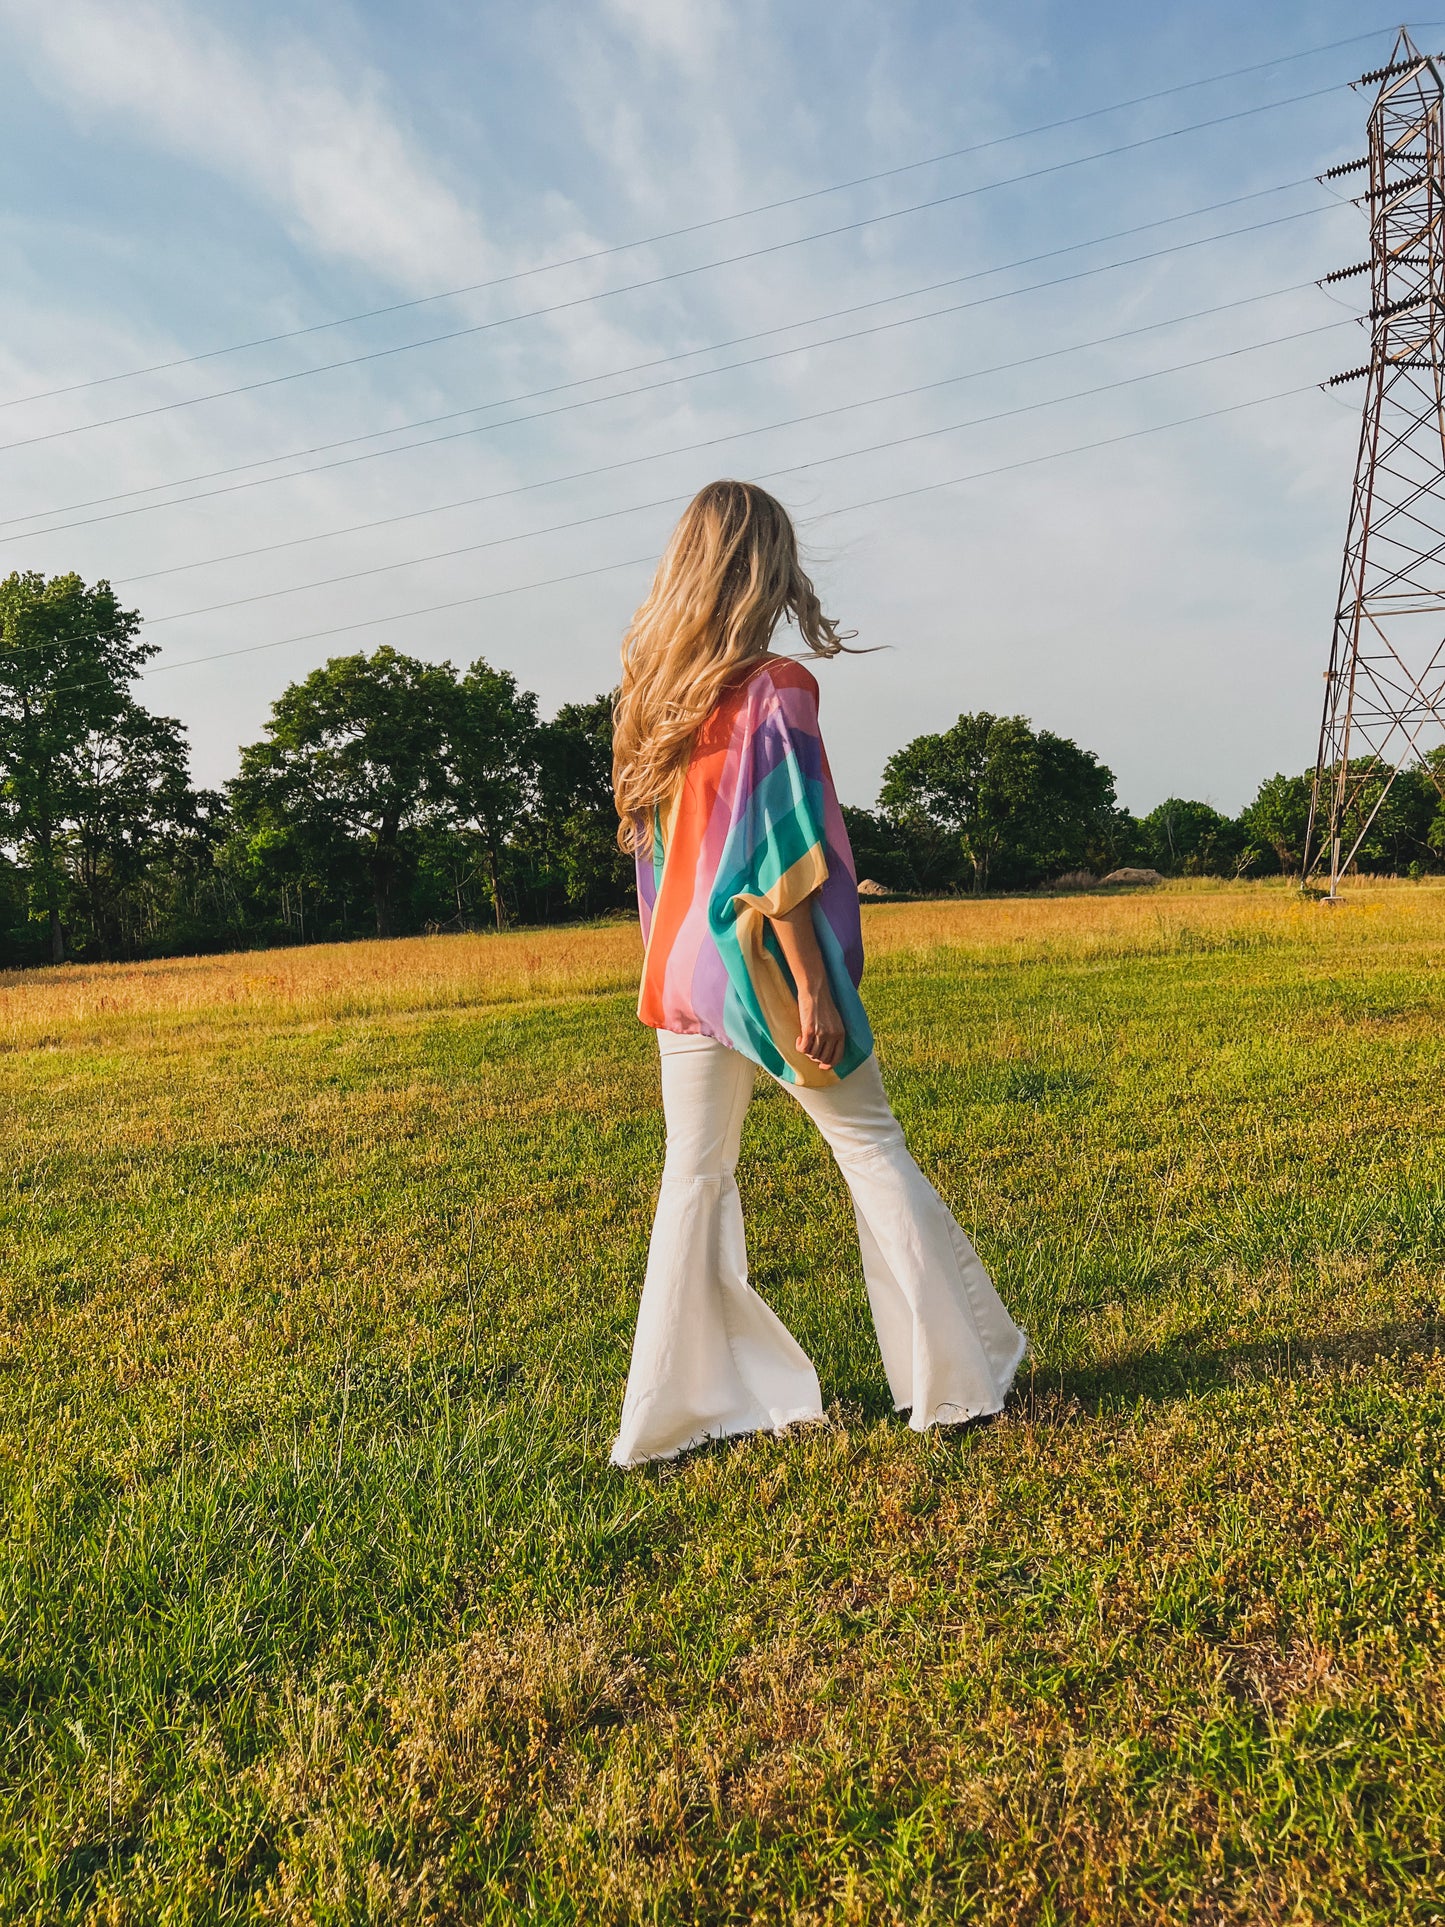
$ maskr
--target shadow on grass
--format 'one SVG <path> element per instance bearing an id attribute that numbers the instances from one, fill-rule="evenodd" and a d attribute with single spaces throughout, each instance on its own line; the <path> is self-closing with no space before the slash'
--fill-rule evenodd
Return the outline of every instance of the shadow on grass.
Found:
<path id="1" fill-rule="evenodd" d="M 1243 1343 L 1210 1345 L 1202 1329 L 1184 1333 L 1164 1347 L 1105 1364 L 1057 1369 L 1039 1368 L 1019 1378 L 1013 1410 L 1031 1419 L 1048 1419 L 1070 1408 L 1097 1415 L 1141 1403 L 1161 1403 L 1250 1383 L 1287 1382 L 1331 1376 L 1379 1361 L 1405 1362 L 1438 1356 L 1445 1347 L 1445 1319 L 1428 1312 L 1411 1319 L 1302 1337 L 1284 1336 Z"/>
<path id="2" fill-rule="evenodd" d="M 1412 1319 L 1298 1339 L 1288 1336 L 1242 1344 L 1207 1346 L 1202 1329 L 1183 1334 L 1167 1346 L 1110 1363 L 1078 1368 L 1022 1370 L 1003 1412 L 929 1430 L 929 1439 L 966 1445 L 999 1423 L 1060 1424 L 1251 1384 L 1325 1379 L 1364 1364 L 1433 1358 L 1445 1351 L 1445 1318 L 1428 1313 Z M 837 1386 L 825 1424 L 870 1425 L 886 1420 L 907 1427 L 909 1410 L 896 1411 L 886 1393 L 870 1385 Z M 751 1433 L 702 1441 L 674 1458 L 631 1468 L 630 1476 L 673 1477 L 704 1457 L 725 1458 L 752 1447 L 760 1436 L 773 1436 L 780 1442 L 806 1435 L 806 1424 L 775 1435 Z"/>
<path id="3" fill-rule="evenodd" d="M 1327 1379 L 1378 1362 L 1408 1363 L 1438 1357 L 1445 1349 L 1445 1318 L 1427 1311 L 1415 1318 L 1303 1337 L 1286 1336 L 1235 1344 L 1210 1344 L 1202 1327 L 1182 1334 L 1167 1345 L 1123 1359 L 1083 1367 L 1031 1368 L 1025 1362 L 1003 1413 L 953 1426 L 939 1427 L 933 1437 L 965 1443 L 1001 1420 L 1048 1424 L 1104 1416 L 1146 1404 L 1163 1404 L 1245 1385 Z M 841 1389 L 841 1405 L 865 1424 L 894 1417 L 891 1403 L 871 1391 Z M 899 1425 L 907 1424 L 907 1410 L 897 1415 Z"/>

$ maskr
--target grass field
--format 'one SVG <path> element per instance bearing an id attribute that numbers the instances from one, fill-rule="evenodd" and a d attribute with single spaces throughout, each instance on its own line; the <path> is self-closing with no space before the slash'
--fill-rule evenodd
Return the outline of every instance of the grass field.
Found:
<path id="1" fill-rule="evenodd" d="M 889 1086 L 916 1153 L 972 1235 L 1036 1348 L 1016 1403 L 993 1425 L 918 1438 L 889 1412 L 841 1182 L 786 1094 L 759 1088 L 740 1169 L 756 1282 L 816 1359 L 831 1422 L 622 1477 L 608 1468 L 663 1141 L 653 1045 L 630 1014 L 638 944 L 630 926 L 302 950 L 0 978 L 0 1271 L 0 1920 L 42 1922 L 976 1922 L 1414 1923 L 1445 1920 L 1445 1106 L 1445 891 L 1365 887 L 1331 911 L 1266 886 L 870 909 L 868 994 Z"/>

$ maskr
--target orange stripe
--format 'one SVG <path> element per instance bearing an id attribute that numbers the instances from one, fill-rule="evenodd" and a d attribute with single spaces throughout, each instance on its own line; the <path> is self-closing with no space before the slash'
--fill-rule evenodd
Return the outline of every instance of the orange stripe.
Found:
<path id="1" fill-rule="evenodd" d="M 702 842 L 719 783 L 720 767 L 726 761 L 731 735 L 731 722 L 741 691 L 732 692 L 718 704 L 699 730 L 672 811 L 673 840 L 665 849 L 662 881 L 655 904 L 639 999 L 639 1018 L 652 1026 L 665 1025 L 664 989 L 667 961 L 691 906 Z"/>

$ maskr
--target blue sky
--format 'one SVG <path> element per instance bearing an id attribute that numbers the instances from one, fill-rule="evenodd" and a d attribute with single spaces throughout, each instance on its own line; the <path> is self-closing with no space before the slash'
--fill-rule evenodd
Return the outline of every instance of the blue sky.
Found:
<path id="1" fill-rule="evenodd" d="M 1180 793 L 1238 809 L 1265 775 L 1311 762 L 1358 424 L 1358 389 L 1323 395 L 1313 383 L 1361 359 L 1363 335 L 1313 278 L 1364 253 L 1362 216 L 1309 177 L 1362 149 L 1366 98 L 1341 84 L 1387 58 L 1393 30 L 1350 5 L 758 4 L 751 0 L 580 0 L 555 5 L 213 6 L 140 0 L 0 0 L 6 111 L 0 118 L 0 397 L 22 397 L 489 280 L 499 285 L 293 339 L 3 409 L 0 457 L 0 568 L 73 569 L 118 583 L 163 650 L 142 699 L 188 725 L 200 780 L 222 781 L 285 683 L 335 653 L 379 645 L 510 668 L 551 707 L 610 685 L 619 638 L 681 501 L 718 472 L 764 478 L 795 510 L 826 606 L 879 651 L 823 669 L 825 725 L 844 798 L 871 803 L 888 753 L 969 708 L 1023 713 L 1099 752 L 1135 810 Z M 892 168 L 895 176 L 544 274 L 522 271 Z M 1281 64 L 1019 139 L 1027 129 L 1275 58 Z M 1256 106 L 1264 111 L 1102 159 L 1080 157 Z M 324 372 L 318 366 L 470 326 L 479 332 Z M 1289 390 L 1302 392 L 1158 434 L 1139 431 Z"/>

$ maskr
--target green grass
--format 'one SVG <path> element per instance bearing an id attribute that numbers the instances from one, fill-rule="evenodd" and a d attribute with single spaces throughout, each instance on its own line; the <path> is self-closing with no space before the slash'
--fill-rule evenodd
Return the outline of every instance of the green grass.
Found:
<path id="1" fill-rule="evenodd" d="M 786 1094 L 759 1086 L 741 1168 L 755 1280 L 817 1362 L 831 1423 L 622 1477 L 608 1468 L 663 1141 L 653 1046 L 617 989 L 438 1009 L 397 989 L 371 1014 L 275 1008 L 244 1021 L 58 1024 L 0 1053 L 0 1492 L 0 1920 L 41 1922 L 443 1921 L 1396 1923 L 1445 1920 L 1445 1142 L 1445 898 L 1308 913 L 1243 890 L 1235 929 L 1216 894 L 1160 898 L 1159 940 L 1069 951 L 1070 903 L 1040 910 L 1059 938 L 1009 955 L 965 941 L 882 953 L 867 986 L 890 1089 L 916 1154 L 969 1230 L 1036 1348 L 1015 1404 L 993 1425 L 915 1437 L 892 1415 L 868 1320 L 847 1201 L 824 1150 Z"/>

